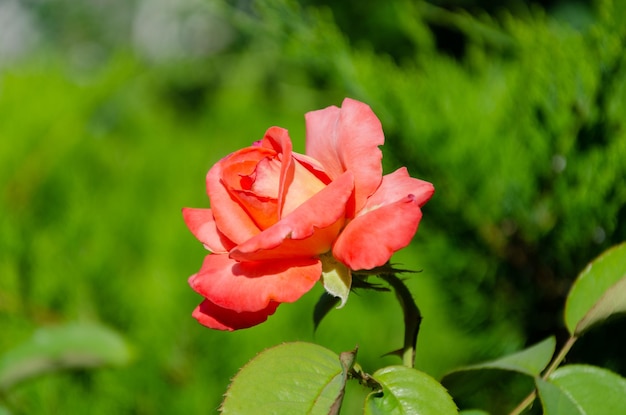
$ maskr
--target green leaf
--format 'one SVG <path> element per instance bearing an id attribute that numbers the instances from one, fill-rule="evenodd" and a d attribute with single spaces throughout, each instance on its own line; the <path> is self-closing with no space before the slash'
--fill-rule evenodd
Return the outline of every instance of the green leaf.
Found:
<path id="1" fill-rule="evenodd" d="M 245 365 L 234 378 L 226 393 L 221 409 L 222 414 L 258 414 L 261 409 L 270 408 L 273 415 L 307 414 L 332 414 L 334 409 L 338 409 L 342 398 L 349 369 L 355 358 L 342 354 L 342 359 L 332 351 L 314 344 L 302 342 L 295 342 L 280 345 L 263 351 Z"/>
<path id="2" fill-rule="evenodd" d="M 445 376 L 458 372 L 491 369 L 496 369 L 517 372 L 531 376 L 538 376 L 546 367 L 549 363 L 554 353 L 556 342 L 554 337 L 549 337 L 541 342 L 521 351 L 515 353 L 498 359 L 460 368 Z"/>
<path id="3" fill-rule="evenodd" d="M 534 389 L 534 379 L 544 370 L 551 360 L 555 350 L 555 337 L 550 337 L 526 349 L 501 358 L 457 369 L 445 375 L 442 382 L 451 392 L 454 397 L 463 398 L 465 403 L 473 407 L 486 409 L 493 413 L 502 413 L 510 409 Z"/>
<path id="4" fill-rule="evenodd" d="M 62 369 L 93 368 L 108 365 L 122 365 L 129 362 L 131 355 L 128 345 L 119 334 L 105 327 L 95 324 L 72 323 L 61 326 L 39 328 L 29 340 L 4 354 L 0 359 L 0 390 L 6 390 L 21 381 L 46 373 Z"/>
<path id="5" fill-rule="evenodd" d="M 454 372 L 443 379 L 441 384 L 448 389 L 450 394 L 456 400 L 463 403 L 463 408 L 479 408 L 493 414 L 501 414 L 508 413 L 535 389 L 534 378 L 520 372 L 495 369 L 478 370 Z"/>
<path id="6" fill-rule="evenodd" d="M 578 323 L 576 327 L 575 335 L 579 336 L 592 326 L 605 320 L 613 315 L 626 312 L 626 275 L 607 290 L 604 294 Z"/>
<path id="7" fill-rule="evenodd" d="M 327 292 L 332 295 L 339 298 L 341 302 L 338 308 L 344 307 L 350 292 L 352 278 L 350 269 L 348 268 L 330 254 L 321 255 L 322 265 L 322 283 Z"/>
<path id="8" fill-rule="evenodd" d="M 459 412 L 459 415 L 490 415 L 490 413 L 486 411 L 479 409 L 470 409 L 466 410 L 463 410 Z"/>
<path id="9" fill-rule="evenodd" d="M 556 385 L 538 378 L 536 380 L 536 385 L 542 405 L 544 415 L 585 415 L 585 413 L 571 398 L 565 391 Z"/>
<path id="10" fill-rule="evenodd" d="M 622 414 L 626 405 L 626 379 L 606 369 L 588 365 L 566 365 L 556 370 L 553 374 L 549 376 L 548 381 L 555 385 L 567 395 L 575 405 L 581 409 L 580 413 L 588 415 Z M 568 412 L 567 415 L 576 414 L 576 412 Z"/>
<path id="11" fill-rule="evenodd" d="M 572 335 L 579 336 L 592 326 L 614 314 L 626 311 L 626 243 L 622 243 L 606 251 L 588 265 L 579 275 L 571 289 L 566 302 L 565 311 L 565 320 L 567 328 Z"/>
<path id="12" fill-rule="evenodd" d="M 458 414 L 457 407 L 443 386 L 425 373 L 403 366 L 391 366 L 376 371 L 372 377 L 383 387 L 382 391 L 373 392 L 368 395 L 365 404 L 365 415 L 437 415 Z"/>

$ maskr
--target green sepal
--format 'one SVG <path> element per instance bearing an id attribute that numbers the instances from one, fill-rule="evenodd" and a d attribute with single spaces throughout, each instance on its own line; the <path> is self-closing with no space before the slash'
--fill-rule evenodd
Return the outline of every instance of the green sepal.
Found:
<path id="1" fill-rule="evenodd" d="M 337 308 L 344 307 L 350 292 L 352 280 L 351 271 L 347 266 L 333 257 L 331 253 L 329 253 L 321 256 L 322 266 L 322 282 L 325 289 L 330 295 L 340 298 L 340 303 Z"/>

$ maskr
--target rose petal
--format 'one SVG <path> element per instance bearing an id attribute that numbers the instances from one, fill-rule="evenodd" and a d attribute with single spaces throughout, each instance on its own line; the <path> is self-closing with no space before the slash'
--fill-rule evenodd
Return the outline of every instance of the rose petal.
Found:
<path id="1" fill-rule="evenodd" d="M 297 257 L 307 257 L 316 256 L 329 250 L 342 225 L 345 214 L 346 204 L 352 195 L 353 185 L 353 177 L 351 172 L 346 172 L 288 215 L 271 227 L 233 249 L 230 253 L 231 258 L 247 261 Z"/>
<path id="2" fill-rule="evenodd" d="M 292 152 L 292 145 L 287 130 L 277 127 L 268 129 L 260 146 L 276 151 L 276 156 L 271 159 L 260 160 L 255 170 L 255 177 L 251 190 L 257 196 L 270 196 L 276 199 L 276 207 L 274 216 L 262 218 L 264 223 L 274 224 L 281 218 L 290 213 L 301 204 L 325 187 L 331 181 L 325 174 L 320 178 L 319 172 L 308 163 L 312 160 Z M 259 200 L 264 205 L 273 201 Z M 260 215 L 254 215 L 257 223 L 262 222 L 256 217 Z M 248 203 L 243 204 L 250 210 Z M 261 226 L 263 230 L 269 226 Z M 302 163 L 297 159 L 303 159 Z"/>
<path id="3" fill-rule="evenodd" d="M 292 156 L 292 144 L 287 130 L 279 127 L 272 127 L 267 130 L 261 145 L 268 148 L 272 148 L 277 154 L 281 154 L 281 167 L 278 190 L 278 212 L 277 217 L 283 217 L 282 211 L 288 189 L 292 182 L 294 177 L 294 162 Z"/>
<path id="4" fill-rule="evenodd" d="M 417 230 L 422 215 L 419 204 L 414 195 L 408 195 L 403 199 L 370 211 L 353 219 L 344 229 L 339 236 L 333 248 L 333 255 L 352 270 L 369 269 L 384 265 L 396 251 L 408 245 Z"/>
<path id="5" fill-rule="evenodd" d="M 286 193 L 283 205 L 282 215 L 281 218 L 284 218 L 306 202 L 322 190 L 328 186 L 323 182 L 313 173 L 298 161 L 296 160 L 294 164 L 295 165 L 293 181 Z"/>
<path id="6" fill-rule="evenodd" d="M 193 311 L 192 316 L 205 326 L 214 329 L 232 331 L 251 327 L 259 324 L 267 320 L 267 318 L 275 312 L 279 304 L 275 302 L 270 302 L 266 308 L 255 312 L 236 312 L 232 310 L 220 307 L 206 299 Z"/>
<path id="7" fill-rule="evenodd" d="M 420 207 L 424 205 L 434 193 L 433 184 L 410 177 L 406 168 L 402 167 L 394 172 L 384 176 L 379 188 L 368 200 L 364 209 L 359 212 L 357 218 L 350 222 L 342 232 L 333 248 L 336 257 L 353 269 L 368 269 L 382 265 L 387 262 L 393 253 L 409 244 L 417 229 L 421 216 Z"/>
<path id="8" fill-rule="evenodd" d="M 270 157 L 264 158 L 257 162 L 252 163 L 254 167 L 252 171 L 246 171 L 245 167 L 238 164 L 232 164 L 224 168 L 224 176 L 235 176 L 236 180 L 223 181 L 229 193 L 241 204 L 249 216 L 261 230 L 265 229 L 277 222 L 279 218 L 278 199 L 279 177 L 281 165 L 273 153 Z"/>
<path id="9" fill-rule="evenodd" d="M 182 212 L 184 220 L 189 229 L 196 238 L 205 245 L 208 250 L 215 253 L 225 253 L 231 250 L 236 245 L 227 238 L 217 229 L 211 209 L 183 208 Z"/>
<path id="10" fill-rule="evenodd" d="M 406 167 L 402 167 L 397 170 L 383 177 L 380 187 L 377 190 L 368 200 L 364 208 L 358 215 L 363 214 L 378 207 L 395 202 L 410 194 L 414 196 L 416 202 L 421 207 L 430 199 L 434 192 L 434 187 L 431 183 L 411 177 L 410 177 Z"/>
<path id="11" fill-rule="evenodd" d="M 321 263 L 318 259 L 308 258 L 253 262 L 238 262 L 223 254 L 212 254 L 206 256 L 203 265 L 198 273 L 190 277 L 189 283 L 194 290 L 216 305 L 237 312 L 255 312 L 266 309 L 271 302 L 293 302 L 310 290 L 321 275 Z"/>
<path id="12" fill-rule="evenodd" d="M 294 178 L 294 162 L 291 156 L 291 143 L 286 130 L 278 127 L 268 129 L 262 141 L 252 148 L 253 152 L 240 150 L 221 162 L 222 166 L 222 182 L 231 196 L 238 201 L 255 224 L 262 230 L 276 223 L 281 216 L 288 186 Z"/>
<path id="13" fill-rule="evenodd" d="M 227 238 L 236 243 L 242 242 L 252 237 L 261 231 L 253 220 L 237 199 L 235 195 L 230 193 L 225 185 L 229 185 L 228 180 L 232 180 L 229 174 L 226 183 L 222 178 L 225 168 L 227 172 L 233 171 L 233 175 L 238 174 L 239 176 L 251 172 L 237 171 L 237 165 L 242 166 L 255 165 L 248 160 L 255 157 L 261 159 L 264 153 L 257 147 L 249 147 L 232 154 L 216 163 L 209 171 L 206 178 L 207 190 L 210 199 L 213 214 L 217 227 Z M 230 183 L 231 190 L 234 184 Z"/>
<path id="14" fill-rule="evenodd" d="M 343 102 L 341 109 L 333 106 L 306 114 L 306 153 L 321 163 L 331 178 L 335 179 L 345 171 L 350 171 L 354 174 L 355 188 L 355 212 L 359 211 L 365 204 L 367 198 L 375 192 L 379 185 L 382 177 L 382 153 L 378 147 L 384 143 L 384 136 L 381 124 L 369 106 L 361 102 L 346 98 Z"/>
<path id="15" fill-rule="evenodd" d="M 288 226 L 278 226 L 273 228 L 271 232 L 267 234 L 268 238 L 263 241 L 269 245 L 273 245 L 275 240 L 279 243 L 273 248 L 258 248 L 250 244 L 240 249 L 241 245 L 230 251 L 230 257 L 240 261 L 268 261 L 292 258 L 309 258 L 316 257 L 330 250 L 334 241 L 339 233 L 344 223 L 344 218 L 342 217 L 334 223 L 326 228 L 318 229 L 309 237 L 302 239 L 293 239 L 289 237 L 291 228 Z M 250 252 L 245 251 L 249 248 Z"/>
<path id="16" fill-rule="evenodd" d="M 302 165 L 323 183 L 328 184 L 332 181 L 324 169 L 324 167 L 316 160 L 306 155 L 297 153 L 292 153 L 293 158 L 299 162 Z"/>
<path id="17" fill-rule="evenodd" d="M 309 112 L 305 114 L 306 130 L 306 155 L 320 162 L 327 173 L 333 179 L 337 177 L 345 171 L 339 151 L 338 139 L 342 138 L 337 135 L 337 125 L 342 110 L 334 105 L 323 109 Z"/>

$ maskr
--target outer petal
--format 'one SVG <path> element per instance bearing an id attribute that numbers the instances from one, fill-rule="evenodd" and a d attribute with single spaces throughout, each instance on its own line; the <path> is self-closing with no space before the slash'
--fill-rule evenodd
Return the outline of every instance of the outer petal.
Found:
<path id="1" fill-rule="evenodd" d="M 203 325 L 213 329 L 233 331 L 239 329 L 248 328 L 266 321 L 268 317 L 274 313 L 280 303 L 270 302 L 266 308 L 255 312 L 236 312 L 216 305 L 210 301 L 205 299 L 193 312 L 192 316 L 198 320 Z"/>
<path id="2" fill-rule="evenodd" d="M 205 245 L 208 250 L 215 253 L 226 253 L 236 245 L 227 238 L 217 229 L 211 209 L 183 208 L 182 212 L 184 220 L 189 229 L 196 238 Z"/>
<path id="3" fill-rule="evenodd" d="M 315 283 L 320 278 L 322 269 L 319 259 L 309 258 L 291 259 L 256 262 L 237 262 L 226 255 L 216 254 L 206 255 L 203 265 L 198 273 L 190 277 L 189 282 L 194 290 L 219 307 L 237 312 L 257 312 L 263 310 L 267 310 L 271 302 L 281 303 L 295 301 L 312 288 Z"/>
<path id="4" fill-rule="evenodd" d="M 230 256 L 235 259 L 248 261 L 263 260 L 279 258 L 306 257 L 316 256 L 329 250 L 345 218 L 346 203 L 350 199 L 353 189 L 353 177 L 351 172 L 345 172 L 336 180 L 323 189 L 276 224 L 254 237 L 239 245 L 230 252 Z M 311 236 L 315 236 L 308 240 Z"/>
<path id="5" fill-rule="evenodd" d="M 379 185 L 382 177 L 382 153 L 378 147 L 384 143 L 384 136 L 381 124 L 369 106 L 361 102 L 346 98 L 343 102 L 341 109 L 334 107 L 306 113 L 306 153 L 321 163 L 333 180 L 345 171 L 351 171 L 355 178 L 355 211 L 359 211 L 365 204 L 367 198 L 375 192 Z"/>
<path id="6" fill-rule="evenodd" d="M 408 195 L 403 199 L 371 211 L 352 220 L 340 234 L 333 248 L 333 256 L 348 266 L 351 270 L 368 269 L 383 265 L 389 260 L 393 253 L 409 244 L 416 231 L 420 220 L 422 216 L 420 207 L 413 195 Z"/>
<path id="7" fill-rule="evenodd" d="M 337 132 L 339 118 L 342 110 L 334 105 L 323 109 L 309 112 L 305 114 L 306 130 L 306 155 L 320 162 L 327 173 L 333 179 L 339 176 L 345 169 L 339 151 L 338 143 L 339 139 Z"/>
<path id="8" fill-rule="evenodd" d="M 434 192 L 434 187 L 430 183 L 410 177 L 405 167 L 385 176 L 377 192 L 369 198 L 365 207 L 354 220 L 350 222 L 342 232 L 333 248 L 333 255 L 354 270 L 361 269 L 369 269 L 382 265 L 387 262 L 393 253 L 409 244 L 417 229 L 422 215 L 420 207 L 428 201 Z"/>

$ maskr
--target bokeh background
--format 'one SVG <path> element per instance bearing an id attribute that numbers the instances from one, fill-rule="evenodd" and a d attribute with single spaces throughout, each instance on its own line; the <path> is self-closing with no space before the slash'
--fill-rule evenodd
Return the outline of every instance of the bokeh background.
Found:
<path id="1" fill-rule="evenodd" d="M 359 345 L 359 362 L 369 373 L 400 360 L 384 354 L 402 345 L 402 314 L 391 293 L 356 292 L 343 309 L 332 312 L 314 333 L 311 311 L 323 288 L 317 287 L 297 303 L 283 305 L 264 325 L 230 334 L 205 329 L 189 316 L 200 299 L 187 285 L 187 277 L 198 270 L 205 252 L 185 227 L 179 212 L 183 206 L 208 207 L 203 178 L 212 164 L 223 156 L 258 139 L 272 124 L 288 128 L 297 151 L 304 150 L 304 112 L 338 104 L 347 96 L 367 102 L 381 119 L 387 140 L 383 150 L 386 172 L 405 164 L 413 176 L 433 182 L 437 193 L 424 209 L 424 219 L 412 245 L 393 257 L 397 264 L 421 271 L 406 280 L 424 316 L 418 344 L 417 367 L 437 377 L 456 366 L 500 356 L 554 334 L 563 341 L 562 308 L 570 283 L 587 262 L 609 246 L 626 239 L 626 9 L 622 0 L 573 1 L 397 0 L 387 2 L 311 0 L 225 1 L 211 0 L 0 0 L 0 368 L 42 328 L 74 324 L 103 327 L 123 339 L 121 363 L 90 369 L 59 370 L 0 389 L 0 413 L 31 414 L 186 414 L 215 413 L 230 379 L 243 364 L 266 347 L 293 340 L 314 341 L 339 353 Z M 620 319 L 580 340 L 569 359 L 599 364 L 626 376 L 626 327 Z M 358 413 L 358 399 L 347 401 L 344 414 Z M 365 394 L 356 384 L 352 395 Z"/>

